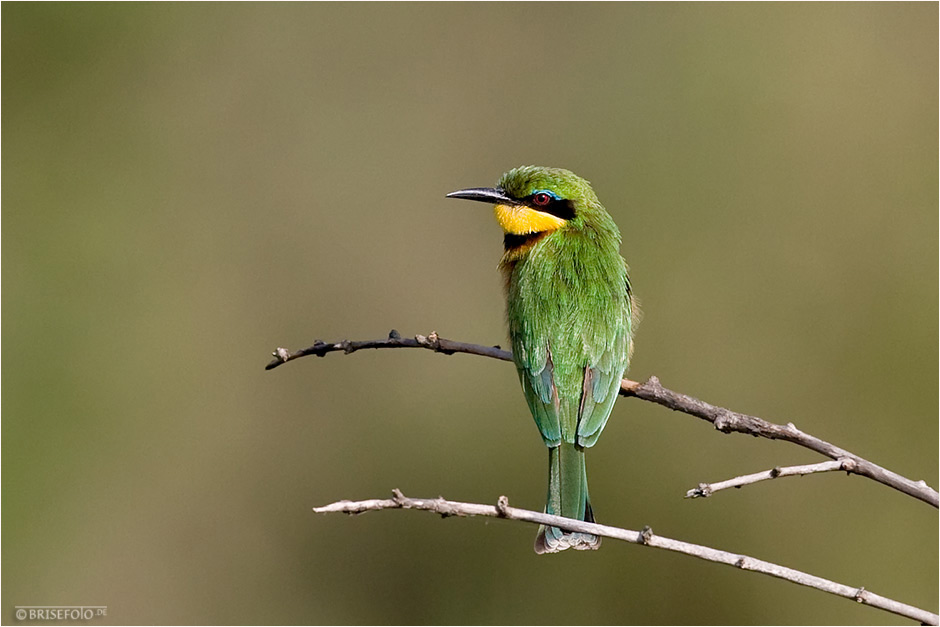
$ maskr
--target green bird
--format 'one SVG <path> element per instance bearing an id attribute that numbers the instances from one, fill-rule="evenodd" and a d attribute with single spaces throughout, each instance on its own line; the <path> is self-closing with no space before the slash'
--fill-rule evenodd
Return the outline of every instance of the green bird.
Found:
<path id="1" fill-rule="evenodd" d="M 584 450 L 596 443 L 610 415 L 631 356 L 636 307 L 632 295 L 627 266 L 619 251 L 621 239 L 617 226 L 597 198 L 589 183 L 566 169 L 525 166 L 504 173 L 495 188 L 471 188 L 452 192 L 446 196 L 494 204 L 495 217 L 504 231 L 504 253 L 498 266 L 504 275 L 507 301 L 506 313 L 514 360 L 528 405 L 549 452 L 549 482 L 546 513 L 592 522 L 594 516 L 588 493 Z M 541 525 L 535 543 L 535 553 L 554 553 L 568 548 L 595 549 L 600 545 L 600 537 Z"/>

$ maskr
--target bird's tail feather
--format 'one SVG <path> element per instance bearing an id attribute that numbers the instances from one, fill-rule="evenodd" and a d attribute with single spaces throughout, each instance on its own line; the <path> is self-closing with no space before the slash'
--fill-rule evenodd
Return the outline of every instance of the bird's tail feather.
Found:
<path id="1" fill-rule="evenodd" d="M 588 494 L 584 450 L 576 445 L 563 442 L 558 446 L 549 449 L 549 486 L 546 513 L 594 523 L 593 513 Z M 539 529 L 535 544 L 536 553 L 554 553 L 570 548 L 582 550 L 597 549 L 601 541 L 600 537 L 591 534 L 567 532 L 557 528 L 542 525 Z"/>

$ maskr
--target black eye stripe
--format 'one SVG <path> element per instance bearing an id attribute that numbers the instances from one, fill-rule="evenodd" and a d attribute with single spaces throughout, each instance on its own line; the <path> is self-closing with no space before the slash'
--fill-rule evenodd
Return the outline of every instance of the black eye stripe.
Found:
<path id="1" fill-rule="evenodd" d="M 540 205 L 536 203 L 534 199 L 538 194 L 534 194 L 522 199 L 522 203 L 536 211 L 550 214 L 565 220 L 569 220 L 575 217 L 575 212 L 573 203 L 567 199 L 552 199 L 547 205 Z"/>

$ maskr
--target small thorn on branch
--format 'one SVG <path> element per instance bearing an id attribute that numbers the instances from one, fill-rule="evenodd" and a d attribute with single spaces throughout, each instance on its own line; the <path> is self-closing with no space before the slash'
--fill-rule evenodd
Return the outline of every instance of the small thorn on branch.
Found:
<path id="1" fill-rule="evenodd" d="M 648 526 L 644 526 L 638 535 L 638 543 L 644 545 L 649 545 L 650 542 L 653 536 L 653 532 L 650 526 L 646 525 Z"/>
<path id="2" fill-rule="evenodd" d="M 502 495 L 498 498 L 496 507 L 498 513 L 500 517 L 508 517 L 509 507 L 509 501 L 507 496 Z"/>

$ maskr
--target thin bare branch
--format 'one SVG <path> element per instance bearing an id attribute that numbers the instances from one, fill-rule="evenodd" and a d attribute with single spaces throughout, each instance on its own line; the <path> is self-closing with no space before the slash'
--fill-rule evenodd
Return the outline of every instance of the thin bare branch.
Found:
<path id="1" fill-rule="evenodd" d="M 655 376 L 640 385 L 624 380 L 621 392 L 656 403 L 674 410 L 696 416 L 714 424 L 715 428 L 724 433 L 740 433 L 790 442 L 802 446 L 835 460 L 850 459 L 856 464 L 852 473 L 867 477 L 925 502 L 935 507 L 940 506 L 940 494 L 921 480 L 915 482 L 823 440 L 801 431 L 792 423 L 782 425 L 769 422 L 757 417 L 732 411 L 664 388 Z"/>
<path id="2" fill-rule="evenodd" d="M 765 574 L 846 598 L 929 625 L 940 625 L 939 615 L 872 593 L 864 588 L 852 587 L 783 566 L 746 556 L 655 535 L 649 527 L 636 531 L 570 519 L 538 512 L 510 507 L 506 496 L 500 496 L 496 506 L 444 500 L 442 496 L 435 499 L 408 498 L 395 488 L 392 499 L 374 499 L 362 501 L 341 501 L 312 509 L 317 513 L 336 513 L 359 514 L 369 511 L 389 509 L 415 509 L 434 512 L 444 517 L 486 516 L 553 526 L 569 531 L 586 533 L 686 554 L 705 560 L 733 566 L 741 569 Z"/>
<path id="3" fill-rule="evenodd" d="M 780 425 L 752 416 L 735 412 L 665 388 L 654 375 L 643 383 L 623 379 L 620 393 L 625 396 L 633 396 L 710 422 L 722 433 L 742 433 L 772 439 L 782 440 L 802 446 L 837 461 L 850 459 L 856 464 L 853 473 L 867 477 L 925 502 L 935 507 L 940 507 L 940 494 L 922 481 L 913 481 L 832 444 L 801 431 L 791 423 Z M 417 335 L 413 338 L 402 338 L 398 332 L 393 330 L 386 339 L 365 341 L 315 342 L 313 346 L 295 351 L 279 348 L 274 353 L 274 358 L 265 368 L 269 370 L 282 364 L 307 355 L 316 355 L 322 357 L 331 352 L 343 352 L 347 354 L 364 349 L 395 348 L 422 348 L 445 354 L 464 353 L 511 361 L 511 353 L 496 346 L 491 347 L 452 341 L 441 338 L 434 332 L 427 336 Z"/>
<path id="4" fill-rule="evenodd" d="M 343 340 L 339 342 L 327 343 L 317 340 L 312 346 L 292 352 L 280 347 L 273 352 L 274 359 L 265 366 L 265 370 L 270 370 L 295 359 L 309 355 L 323 357 L 330 352 L 341 352 L 348 354 L 364 349 L 399 348 L 422 348 L 449 355 L 456 353 L 463 353 L 483 356 L 506 361 L 512 361 L 512 353 L 497 346 L 490 347 L 453 341 L 441 338 L 434 331 L 427 336 L 417 335 L 413 338 L 403 338 L 394 328 L 385 339 L 358 341 Z"/>
<path id="5" fill-rule="evenodd" d="M 687 491 L 686 498 L 710 497 L 715 492 L 731 488 L 739 488 L 743 486 L 775 478 L 844 470 L 849 473 L 853 472 L 855 468 L 855 462 L 850 459 L 845 459 L 814 464 L 785 467 L 776 467 L 770 470 L 737 477 L 716 483 L 700 483 L 697 487 Z"/>

